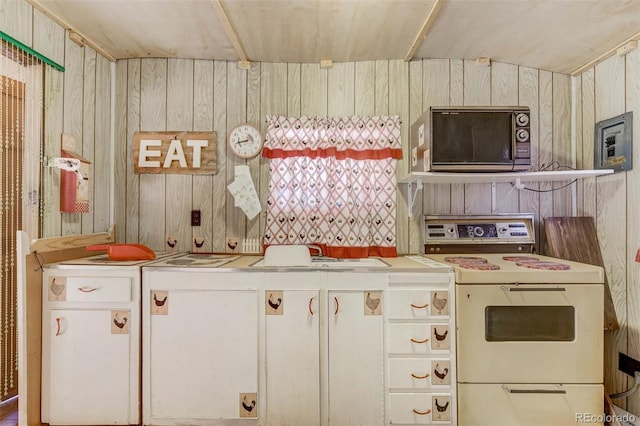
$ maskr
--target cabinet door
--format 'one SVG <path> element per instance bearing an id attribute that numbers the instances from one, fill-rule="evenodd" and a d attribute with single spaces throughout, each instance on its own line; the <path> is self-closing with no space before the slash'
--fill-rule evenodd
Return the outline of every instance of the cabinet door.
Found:
<path id="1" fill-rule="evenodd" d="M 130 360 L 130 334 L 112 333 L 112 310 L 51 310 L 48 317 L 50 354 L 49 361 L 49 423 L 54 424 L 82 424 L 86 425 L 107 424 L 129 424 L 130 394 L 130 362 L 139 360 Z"/>
<path id="2" fill-rule="evenodd" d="M 266 400 L 267 424 L 320 425 L 320 411 L 319 306 L 319 290 L 298 290 L 276 291 L 266 290 L 265 295 L 266 333 L 265 343 L 266 347 Z"/>
<path id="3" fill-rule="evenodd" d="M 152 289 L 149 296 L 152 304 L 158 304 L 157 309 L 152 309 L 150 317 L 150 335 L 144 340 L 150 342 L 149 352 L 149 377 L 144 380 L 150 394 L 150 404 L 149 411 L 151 418 L 203 419 L 252 417 L 257 413 L 258 324 L 257 292 L 252 290 L 182 290 L 156 291 Z M 245 412 L 241 410 L 243 406 L 249 407 Z"/>
<path id="4" fill-rule="evenodd" d="M 382 296 L 380 291 L 373 295 L 369 294 L 370 304 L 366 303 L 368 291 L 328 291 L 328 338 L 329 360 L 328 364 L 329 382 L 329 425 L 379 425 L 384 423 L 383 348 L 383 314 L 371 314 L 371 300 Z"/>

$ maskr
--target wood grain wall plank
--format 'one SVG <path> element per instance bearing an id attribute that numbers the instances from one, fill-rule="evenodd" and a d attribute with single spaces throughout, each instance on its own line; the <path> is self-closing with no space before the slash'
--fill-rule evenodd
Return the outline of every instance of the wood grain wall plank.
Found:
<path id="1" fill-rule="evenodd" d="M 111 114 L 111 78 L 112 70 L 110 61 L 98 54 L 96 60 L 96 95 L 95 118 L 95 143 L 94 154 L 96 159 L 103 158 L 109 159 L 106 163 L 99 165 L 97 160 L 95 169 L 94 167 L 96 187 L 94 193 L 94 215 L 93 232 L 107 232 L 112 223 L 111 188 L 111 172 L 112 168 L 111 159 L 111 128 L 110 124 Z"/>
<path id="2" fill-rule="evenodd" d="M 548 169 L 552 164 L 553 138 L 553 103 L 552 72 L 539 70 L 539 127 L 538 150 L 538 159 L 541 169 Z M 549 182 L 542 182 L 539 190 L 548 192 L 540 192 L 539 203 L 539 209 L 541 221 L 539 227 L 536 231 L 538 236 L 537 247 L 539 251 L 545 246 L 545 236 L 542 224 L 545 217 L 553 216 L 553 201 L 552 184 Z"/>
<path id="3" fill-rule="evenodd" d="M 375 115 L 375 67 L 376 65 L 374 61 L 355 62 L 355 115 L 370 116 Z"/>
<path id="4" fill-rule="evenodd" d="M 337 116 L 354 115 L 355 107 L 355 62 L 349 62 L 347 63 L 337 63 L 327 70 L 327 100 L 328 104 L 327 109 L 329 116 Z"/>
<path id="5" fill-rule="evenodd" d="M 140 126 L 141 120 L 141 96 L 142 74 L 142 64 L 140 59 L 131 59 L 127 61 L 127 105 L 126 138 L 123 143 L 125 144 L 127 161 L 125 169 L 126 173 L 127 194 L 126 199 L 126 212 L 127 218 L 126 225 L 125 242 L 129 242 L 136 243 L 141 242 L 140 237 L 140 220 L 141 216 L 140 203 L 141 177 L 134 171 L 133 152 L 133 141 L 135 132 L 141 130 Z M 163 243 L 160 247 L 165 247 Z"/>
<path id="6" fill-rule="evenodd" d="M 214 131 L 214 65 L 213 61 L 195 60 L 194 67 L 193 100 L 194 104 L 193 131 Z M 193 227 L 191 238 L 193 251 L 211 252 L 214 229 L 213 225 L 212 210 L 214 194 L 213 189 L 214 175 L 193 175 L 192 208 L 201 211 L 201 226 Z"/>
<path id="7" fill-rule="evenodd" d="M 33 13 L 33 49 L 55 62 L 61 65 L 64 63 L 64 51 L 65 29 L 56 23 L 38 10 L 34 8 Z"/>
<path id="8" fill-rule="evenodd" d="M 227 130 L 225 140 L 226 141 L 231 130 L 236 126 L 246 121 L 247 101 L 247 71 L 238 68 L 236 62 L 227 62 Z M 225 188 L 226 208 L 226 219 L 225 238 L 226 244 L 225 251 L 230 252 L 237 250 L 240 243 L 245 236 L 246 230 L 246 216 L 235 204 L 232 196 Z M 240 158 L 233 154 L 231 150 L 227 150 L 227 156 L 226 183 L 227 185 L 235 180 L 234 176 L 235 172 L 235 166 L 242 165 L 246 165 L 246 160 Z"/>
<path id="9" fill-rule="evenodd" d="M 618 371 L 618 351 L 627 351 L 627 296 L 626 292 L 627 264 L 626 244 L 622 243 L 627 237 L 627 217 L 622 213 L 627 211 L 626 173 L 615 173 L 617 174 L 597 178 L 596 184 L 597 192 L 597 207 L 596 225 L 612 297 L 620 328 L 609 332 L 605 336 L 605 390 L 610 393 L 626 390 L 628 386 L 628 376 Z M 597 122 L 625 112 L 625 61 L 623 57 L 614 56 L 596 66 L 595 71 L 595 117 Z"/>
<path id="10" fill-rule="evenodd" d="M 375 115 L 387 115 L 389 112 L 389 61 L 385 60 L 379 60 L 375 62 Z"/>
<path id="11" fill-rule="evenodd" d="M 217 153 L 218 169 L 217 173 L 214 177 L 213 188 L 212 225 L 213 229 L 212 250 L 215 252 L 226 252 L 226 236 L 224 228 L 226 224 L 226 201 L 227 183 L 227 149 L 226 145 L 227 123 L 227 63 L 224 61 L 214 61 L 214 128 L 217 133 Z"/>
<path id="12" fill-rule="evenodd" d="M 291 64 L 287 64 L 287 115 L 294 117 L 301 116 L 301 64 L 289 63 Z"/>
<path id="13" fill-rule="evenodd" d="M 409 155 L 409 130 L 410 123 L 408 122 L 409 112 L 409 82 L 408 63 L 402 60 L 391 60 L 389 63 L 389 115 L 393 116 L 398 115 L 401 120 L 401 137 L 403 154 L 403 158 L 397 161 L 396 166 L 396 176 L 403 176 L 408 173 L 407 158 Z M 407 185 L 400 185 L 397 190 L 396 219 L 397 226 L 396 229 L 397 247 L 398 253 L 407 254 L 409 249 L 409 239 L 407 189 Z"/>
<path id="14" fill-rule="evenodd" d="M 19 41 L 27 46 L 32 46 L 33 23 L 32 16 L 33 7 L 28 2 L 12 0 L 13 1 L 4 1 L 0 3 L 0 27 L 4 33 Z"/>
<path id="15" fill-rule="evenodd" d="M 594 163 L 594 149 L 595 113 L 595 69 L 591 68 L 580 76 L 582 93 L 581 100 L 582 132 L 582 160 L 584 165 L 590 165 L 586 168 L 592 168 Z M 577 213 L 586 216 L 596 217 L 596 177 L 592 178 L 586 178 L 582 180 L 582 195 L 583 199 L 581 203 L 583 210 Z"/>
<path id="16" fill-rule="evenodd" d="M 461 59 L 450 59 L 450 81 L 449 106 L 464 106 L 464 75 L 465 61 Z M 465 184 L 452 184 L 451 186 L 450 207 L 451 214 L 465 214 Z"/>
<path id="17" fill-rule="evenodd" d="M 327 79 L 327 70 L 320 68 L 318 64 L 301 64 L 301 88 L 300 92 L 301 106 L 301 110 L 300 114 L 303 116 L 326 116 L 328 112 Z"/>
<path id="18" fill-rule="evenodd" d="M 115 103 L 114 114 L 114 179 L 112 183 L 115 189 L 114 194 L 114 223 L 117 224 L 116 229 L 116 242 L 121 243 L 126 242 L 126 232 L 128 219 L 127 214 L 127 194 L 131 191 L 127 184 L 127 113 L 129 109 L 128 102 L 128 60 L 120 60 L 116 62 L 115 71 L 115 99 L 111 100 Z"/>
<path id="19" fill-rule="evenodd" d="M 165 192 L 166 206 L 165 222 L 166 244 L 165 249 L 169 251 L 188 251 L 192 249 L 190 214 L 193 204 L 193 179 L 192 175 L 174 174 L 168 174 L 165 178 Z M 171 131 L 191 131 L 193 127 L 193 111 L 194 101 L 193 96 L 194 68 L 193 59 L 169 59 L 167 74 L 167 105 L 166 130 Z"/>
<path id="20" fill-rule="evenodd" d="M 464 66 L 464 106 L 478 106 L 491 104 L 491 67 L 476 65 L 474 61 L 465 59 Z M 465 184 L 465 203 L 464 212 L 468 214 L 487 214 L 492 212 L 492 199 L 491 184 Z"/>
<path id="21" fill-rule="evenodd" d="M 409 63 L 409 108 L 408 121 L 409 127 L 422 115 L 423 109 L 423 60 L 414 60 Z M 421 225 L 423 222 L 423 201 L 426 197 L 424 188 L 422 192 L 415 194 L 416 200 L 413 206 L 407 206 L 407 212 L 411 212 L 413 217 L 408 219 L 408 238 L 409 244 L 408 253 L 420 253 L 423 251 Z M 410 158 L 411 154 L 408 148 L 403 155 Z M 397 185 L 401 189 L 405 185 Z M 403 177 L 398 174 L 398 178 Z M 398 217 L 398 221 L 403 219 Z M 407 158 L 407 162 L 411 161 Z M 408 136 L 410 139 L 410 132 Z M 411 142 L 409 138 L 408 142 Z"/>
<path id="22" fill-rule="evenodd" d="M 635 256 L 639 249 L 638 244 L 640 240 L 640 222 L 638 215 L 637 207 L 640 203 L 640 187 L 636 185 L 628 185 L 627 192 L 627 237 L 626 241 L 627 261 L 626 290 L 627 326 L 628 333 L 627 338 L 627 355 L 640 360 L 640 264 L 635 262 Z M 633 128 L 640 129 L 640 50 L 635 50 L 626 56 L 626 111 L 634 111 L 633 122 Z M 640 394 L 636 393 L 627 398 L 627 409 L 633 413 L 640 414 Z M 640 167 L 635 167 L 626 173 L 627 182 L 640 182 Z M 640 150 L 635 149 L 633 155 L 633 164 L 640 165 Z M 638 137 L 636 132 L 634 145 L 637 146 Z"/>
<path id="23" fill-rule="evenodd" d="M 591 165 L 585 167 L 583 159 L 582 120 L 582 80 L 580 76 L 573 76 L 571 79 L 571 113 L 572 117 L 571 126 L 572 149 L 575 149 L 575 167 L 578 169 L 590 169 Z M 578 180 L 575 184 L 575 194 L 576 214 L 580 215 L 583 210 L 583 184 L 582 180 Z"/>
<path id="24" fill-rule="evenodd" d="M 139 242 L 148 246 L 152 249 L 158 251 L 164 251 L 166 246 L 165 238 L 166 234 L 166 220 L 165 175 L 147 174 L 139 174 L 140 184 L 140 201 Z M 167 95 L 167 59 L 144 59 L 141 64 L 140 105 L 140 131 L 166 131 Z"/>
<path id="25" fill-rule="evenodd" d="M 572 151 L 571 138 L 571 83 L 570 76 L 556 73 L 553 73 L 553 160 L 564 169 L 571 167 L 575 167 L 575 159 Z M 554 216 L 571 216 L 573 213 L 573 205 L 575 194 L 575 185 L 569 181 L 565 182 L 554 182 L 552 186 L 555 190 L 553 194 L 553 212 Z"/>
<path id="26" fill-rule="evenodd" d="M 504 63 L 494 62 L 491 67 L 491 104 L 494 106 L 507 106 L 518 105 L 518 66 Z M 510 183 L 499 183 L 495 185 L 495 198 L 492 202 L 496 205 L 495 213 L 511 213 L 518 212 L 519 198 L 519 191 L 514 189 L 514 186 Z"/>
<path id="27" fill-rule="evenodd" d="M 64 107 L 63 132 L 72 136 L 77 140 L 78 145 L 76 151 L 78 154 L 82 155 L 83 125 L 83 91 L 84 69 L 84 49 L 80 47 L 67 38 L 65 41 L 65 62 L 64 85 Z M 61 213 L 62 217 L 62 235 L 76 235 L 81 233 L 81 213 Z M 93 205 L 92 199 L 89 204 Z"/>
<path id="28" fill-rule="evenodd" d="M 108 211 L 108 195 L 108 183 L 109 179 L 101 181 L 98 180 L 105 168 L 109 168 L 108 155 L 99 165 L 95 160 L 95 114 L 96 98 L 95 94 L 96 86 L 96 52 L 87 46 L 84 50 L 84 63 L 82 93 L 82 139 L 77 140 L 82 143 L 82 156 L 87 159 L 92 163 L 92 175 L 90 176 L 91 198 L 91 204 L 90 211 L 79 215 L 81 226 L 81 233 L 87 234 L 94 232 L 93 225 L 97 199 L 104 200 L 106 197 L 107 203 L 107 213 Z M 103 184 L 107 184 L 107 189 L 104 188 Z"/>
<path id="29" fill-rule="evenodd" d="M 261 63 L 252 63 L 247 76 L 247 109 L 246 121 L 254 125 L 259 130 L 264 122 L 264 117 L 261 113 Z M 265 209 L 265 205 L 261 200 L 261 212 L 251 220 L 247 219 L 245 238 L 260 239 L 264 232 L 263 226 L 264 222 L 263 218 Z M 261 155 L 255 157 L 247 160 L 259 200 L 263 199 L 261 180 L 261 169 L 260 171 Z"/>

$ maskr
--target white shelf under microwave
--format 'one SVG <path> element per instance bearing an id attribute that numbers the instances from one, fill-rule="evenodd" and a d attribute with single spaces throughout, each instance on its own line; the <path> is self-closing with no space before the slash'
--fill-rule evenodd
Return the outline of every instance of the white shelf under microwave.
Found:
<path id="1" fill-rule="evenodd" d="M 416 195 L 422 188 L 422 183 L 436 184 L 493 183 L 513 183 L 515 188 L 519 190 L 525 186 L 521 183 L 528 182 L 568 181 L 610 174 L 615 171 L 612 169 L 599 169 L 597 170 L 562 170 L 554 171 L 510 172 L 481 173 L 465 172 L 456 173 L 452 172 L 413 172 L 397 181 L 408 185 L 408 215 L 412 218 L 412 211 L 415 201 Z"/>

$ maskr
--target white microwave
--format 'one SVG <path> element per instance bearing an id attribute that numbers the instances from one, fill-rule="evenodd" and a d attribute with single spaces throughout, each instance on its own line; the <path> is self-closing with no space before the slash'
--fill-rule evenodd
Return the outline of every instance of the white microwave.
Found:
<path id="1" fill-rule="evenodd" d="M 530 112 L 529 107 L 519 106 L 495 107 L 476 106 L 472 107 L 456 107 L 430 107 L 411 127 L 410 139 L 411 155 L 411 171 L 418 172 L 436 171 L 459 172 L 500 172 L 529 170 L 531 163 Z"/>

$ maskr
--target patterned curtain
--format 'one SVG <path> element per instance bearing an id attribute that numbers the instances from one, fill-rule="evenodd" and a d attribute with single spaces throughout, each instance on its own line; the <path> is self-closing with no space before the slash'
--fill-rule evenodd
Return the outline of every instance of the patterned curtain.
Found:
<path id="1" fill-rule="evenodd" d="M 311 117 L 291 118 L 279 116 L 267 116 L 268 127 L 262 156 L 268 158 L 270 176 L 264 244 L 313 244 L 321 247 L 325 255 L 344 258 L 375 256 L 396 257 L 396 159 L 402 158 L 399 117 L 380 116 L 372 117 Z"/>

